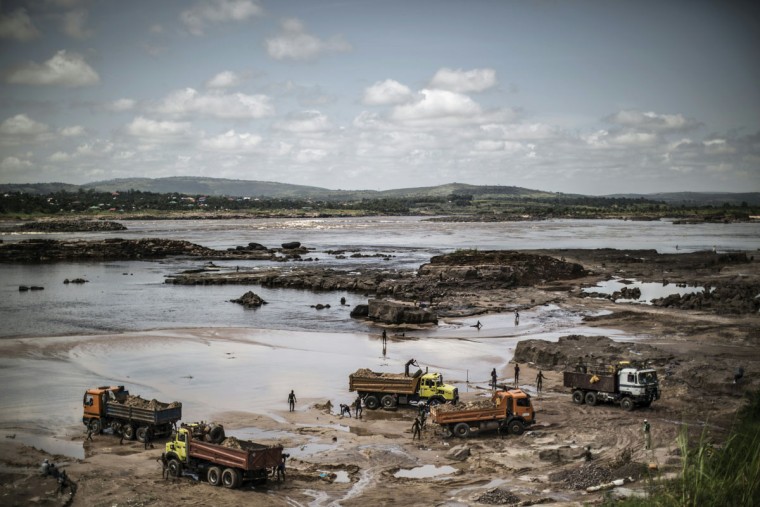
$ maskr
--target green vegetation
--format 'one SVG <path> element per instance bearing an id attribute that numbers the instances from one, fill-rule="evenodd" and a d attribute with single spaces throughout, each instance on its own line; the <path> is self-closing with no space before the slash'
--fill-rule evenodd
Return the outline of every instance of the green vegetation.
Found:
<path id="1" fill-rule="evenodd" d="M 605 505 L 620 507 L 652 507 L 750 506 L 760 505 L 760 391 L 748 394 L 748 403 L 738 412 L 731 431 L 723 445 L 712 445 L 704 431 L 698 443 L 690 443 L 686 428 L 681 432 L 678 439 L 682 462 L 682 469 L 678 478 L 666 481 L 651 480 L 649 494 L 646 498 L 607 501 Z"/>
<path id="2" fill-rule="evenodd" d="M 72 190 L 72 186 L 49 191 L 56 184 L 43 184 L 36 193 L 33 186 L 9 186 L 0 196 L 0 216 L 27 217 L 57 215 L 119 216 L 123 218 L 145 216 L 173 218 L 199 215 L 210 218 L 229 216 L 297 216 L 406 215 L 445 216 L 447 220 L 470 221 L 506 221 L 560 218 L 613 218 L 652 220 L 668 217 L 690 221 L 745 221 L 760 214 L 760 204 L 750 205 L 745 201 L 738 202 L 728 194 L 723 204 L 699 204 L 692 196 L 692 204 L 651 200 L 643 197 L 601 197 L 542 192 L 514 187 L 479 186 L 454 184 L 436 187 L 375 192 L 365 191 L 327 191 L 322 189 L 299 192 L 300 187 L 290 186 L 280 189 L 274 183 L 248 182 L 258 184 L 262 194 L 257 197 L 208 193 L 157 192 L 135 189 L 116 191 L 82 187 Z M 205 183 L 209 186 L 218 180 L 209 179 Z M 170 181 L 161 180 L 161 186 L 168 186 Z"/>

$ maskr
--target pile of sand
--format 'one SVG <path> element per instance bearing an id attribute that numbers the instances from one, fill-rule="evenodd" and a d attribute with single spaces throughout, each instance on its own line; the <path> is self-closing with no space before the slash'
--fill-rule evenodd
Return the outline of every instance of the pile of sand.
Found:
<path id="1" fill-rule="evenodd" d="M 232 449 L 241 450 L 256 450 L 261 449 L 266 447 L 266 446 L 245 440 L 241 440 L 235 437 L 231 436 L 224 439 L 219 445 Z"/>
<path id="2" fill-rule="evenodd" d="M 181 407 L 181 403 L 175 401 L 167 404 L 154 399 L 150 400 L 146 400 L 137 395 L 127 395 L 122 404 L 126 406 L 151 410 L 163 410 L 169 408 L 174 408 Z"/>
<path id="3" fill-rule="evenodd" d="M 353 373 L 353 377 L 370 378 L 409 378 L 403 373 L 385 373 L 373 372 L 372 370 L 365 368 L 362 368 Z"/>
<path id="4" fill-rule="evenodd" d="M 485 400 L 477 400 L 464 403 L 459 403 L 455 405 L 448 403 L 435 406 L 435 412 L 444 412 L 459 411 L 480 409 L 480 410 L 496 408 L 496 404 L 490 399 Z"/>

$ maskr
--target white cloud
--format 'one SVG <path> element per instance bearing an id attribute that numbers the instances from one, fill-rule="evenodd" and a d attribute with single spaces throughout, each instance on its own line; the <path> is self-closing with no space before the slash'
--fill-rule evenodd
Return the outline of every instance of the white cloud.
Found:
<path id="1" fill-rule="evenodd" d="M 481 116 L 482 111 L 479 105 L 466 95 L 443 90 L 422 89 L 419 94 L 419 99 L 413 103 L 396 106 L 391 114 L 391 119 L 399 122 L 411 124 L 426 124 L 431 125 L 437 122 L 442 126 L 450 124 L 452 120 L 457 123 L 476 121 Z"/>
<path id="2" fill-rule="evenodd" d="M 287 19 L 282 22 L 282 32 L 275 37 L 266 40 L 267 51 L 271 57 L 277 60 L 291 59 L 296 60 L 307 60 L 315 58 L 324 52 L 343 52 L 351 50 L 351 46 L 341 36 L 335 36 L 327 40 L 322 40 L 306 32 L 303 23 L 296 19 Z"/>
<path id="3" fill-rule="evenodd" d="M 191 135 L 191 127 L 189 123 L 185 122 L 163 121 L 153 120 L 140 116 L 132 121 L 126 128 L 127 133 L 135 137 L 152 139 L 157 140 L 166 140 L 179 138 Z"/>
<path id="4" fill-rule="evenodd" d="M 303 112 L 293 115 L 287 119 L 276 123 L 274 128 L 293 133 L 311 133 L 324 132 L 333 129 L 328 117 L 318 111 L 303 111 Z"/>
<path id="5" fill-rule="evenodd" d="M 88 15 L 87 9 L 75 9 L 64 14 L 63 21 L 63 29 L 64 33 L 73 38 L 83 40 L 91 37 L 94 32 L 86 26 Z"/>
<path id="6" fill-rule="evenodd" d="M 447 68 L 442 68 L 435 74 L 430 83 L 430 87 L 462 93 L 483 91 L 494 86 L 496 83 L 495 71 L 489 68 L 479 69 L 475 69 L 468 71 L 464 71 L 460 69 L 455 70 Z"/>
<path id="7" fill-rule="evenodd" d="M 262 140 L 261 136 L 249 133 L 237 133 L 233 130 L 230 130 L 225 133 L 218 136 L 202 140 L 201 143 L 202 148 L 212 151 L 227 152 L 249 152 L 256 151 Z"/>
<path id="8" fill-rule="evenodd" d="M 75 137 L 80 136 L 85 134 L 85 129 L 81 126 L 77 125 L 75 126 L 71 126 L 60 129 L 60 134 L 64 137 Z"/>
<path id="9" fill-rule="evenodd" d="M 106 109 L 116 112 L 123 112 L 132 110 L 136 106 L 136 101 L 133 99 L 124 98 L 120 98 L 106 105 Z"/>
<path id="10" fill-rule="evenodd" d="M 48 126 L 42 123 L 37 122 L 31 119 L 26 114 L 20 114 L 6 119 L 0 125 L 0 134 L 11 136 L 35 136 L 46 133 L 48 130 Z"/>
<path id="11" fill-rule="evenodd" d="M 238 86 L 242 81 L 241 76 L 232 71 L 224 71 L 219 73 L 205 83 L 207 88 L 228 88 Z"/>
<path id="12" fill-rule="evenodd" d="M 297 162 L 302 163 L 310 163 L 320 161 L 324 159 L 328 154 L 325 150 L 317 149 L 303 149 L 298 151 L 294 154 L 294 158 Z"/>
<path id="13" fill-rule="evenodd" d="M 615 113 L 605 119 L 611 123 L 625 127 L 643 129 L 657 131 L 670 131 L 675 132 L 689 130 L 697 127 L 701 124 L 695 120 L 687 118 L 680 114 L 659 114 L 652 112 L 643 112 L 635 110 L 625 110 Z"/>
<path id="14" fill-rule="evenodd" d="M 37 38 L 40 34 L 32 22 L 27 12 L 24 8 L 19 8 L 14 11 L 7 14 L 0 13 L 0 38 L 7 39 L 11 39 L 19 41 L 26 42 Z"/>
<path id="15" fill-rule="evenodd" d="M 184 11 L 180 14 L 180 18 L 191 34 L 200 36 L 204 34 L 204 30 L 207 24 L 212 23 L 219 23 L 232 21 L 237 22 L 245 21 L 252 17 L 263 15 L 263 9 L 255 2 L 248 0 L 212 0 L 197 3 L 191 8 Z"/>
<path id="16" fill-rule="evenodd" d="M 6 78 L 7 82 L 13 84 L 36 85 L 58 85 L 74 87 L 93 85 L 99 83 L 100 79 L 96 71 L 89 66 L 81 55 L 74 53 L 69 53 L 65 50 L 60 50 L 53 57 L 41 64 L 30 62 L 11 71 Z"/>
<path id="17" fill-rule="evenodd" d="M 11 156 L 3 159 L 0 163 L 0 170 L 7 171 L 17 171 L 25 169 L 32 167 L 32 163 L 30 161 L 17 158 L 18 157 Z"/>
<path id="18" fill-rule="evenodd" d="M 70 155 L 66 153 L 61 151 L 58 151 L 54 153 L 47 159 L 51 162 L 57 163 L 60 162 L 65 162 L 70 160 L 71 156 Z"/>
<path id="19" fill-rule="evenodd" d="M 398 104 L 409 101 L 412 97 L 412 92 L 408 87 L 392 79 L 388 79 L 384 81 L 380 81 L 365 89 L 363 103 L 369 105 L 381 105 Z"/>
<path id="20" fill-rule="evenodd" d="M 271 104 L 270 98 L 264 95 L 248 95 L 240 93 L 228 94 L 221 92 L 213 91 L 207 94 L 203 94 L 191 88 L 173 91 L 160 103 L 156 109 L 160 113 L 178 116 L 184 116 L 196 114 L 225 119 L 252 119 L 270 116 L 274 114 L 274 108 Z"/>

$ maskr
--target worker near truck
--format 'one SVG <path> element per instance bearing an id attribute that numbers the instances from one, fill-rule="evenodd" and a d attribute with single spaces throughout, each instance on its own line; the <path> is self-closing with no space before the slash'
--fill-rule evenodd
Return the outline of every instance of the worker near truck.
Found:
<path id="1" fill-rule="evenodd" d="M 419 440 L 421 440 L 421 425 L 419 417 L 416 417 L 412 426 L 413 439 L 414 441 L 415 437 Z"/>
<path id="2" fill-rule="evenodd" d="M 491 383 L 492 389 L 496 389 L 497 378 L 497 374 L 495 368 L 493 368 L 491 374 Z"/>
<path id="3" fill-rule="evenodd" d="M 276 472 L 277 474 L 277 479 L 278 481 L 282 480 L 283 481 L 285 480 L 286 462 L 286 457 L 282 456 L 280 463 L 277 466 Z"/>
<path id="4" fill-rule="evenodd" d="M 165 452 L 162 452 L 161 456 L 156 460 L 161 463 L 162 467 L 162 479 L 167 480 L 168 480 L 169 476 L 168 460 Z"/>
<path id="5" fill-rule="evenodd" d="M 536 385 L 537 393 L 539 393 L 542 391 L 542 387 L 543 379 L 546 378 L 543 374 L 541 370 L 539 370 L 539 371 L 536 378 Z"/>
<path id="6" fill-rule="evenodd" d="M 519 378 L 520 368 L 519 363 L 515 363 L 514 370 L 514 380 L 515 386 L 517 386 L 519 382 Z"/>
<path id="7" fill-rule="evenodd" d="M 355 408 L 355 417 L 358 418 L 362 418 L 362 411 L 363 413 L 362 404 L 362 400 L 360 394 L 356 399 L 354 404 Z"/>
<path id="8" fill-rule="evenodd" d="M 289 411 L 292 412 L 294 411 L 295 404 L 297 401 L 296 397 L 294 393 L 294 390 L 291 390 L 290 394 L 288 396 Z"/>

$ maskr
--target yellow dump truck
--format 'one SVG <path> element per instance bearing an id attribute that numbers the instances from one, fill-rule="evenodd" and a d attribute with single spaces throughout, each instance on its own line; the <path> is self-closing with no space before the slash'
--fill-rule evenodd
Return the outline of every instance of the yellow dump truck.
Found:
<path id="1" fill-rule="evenodd" d="M 406 373 L 384 373 L 376 372 L 366 369 L 360 369 L 349 375 L 349 391 L 356 391 L 363 400 L 366 407 L 372 410 L 382 407 L 388 410 L 399 405 L 416 405 L 422 402 L 428 402 L 431 406 L 448 402 L 454 403 L 458 402 L 458 388 L 444 383 L 443 377 L 440 373 L 424 372 L 418 369 L 415 373 L 409 373 L 409 366 L 413 365 L 418 366 L 413 359 L 406 363 Z"/>
<path id="2" fill-rule="evenodd" d="M 532 425 L 535 421 L 535 414 L 530 395 L 519 389 L 513 389 L 506 391 L 496 391 L 492 398 L 492 407 L 483 407 L 467 408 L 460 410 L 453 410 L 448 407 L 433 407 L 431 411 L 432 421 L 440 425 L 446 437 L 453 435 L 463 438 L 470 436 L 472 430 L 483 431 L 496 429 L 516 435 L 521 435 L 527 426 Z"/>
<path id="3" fill-rule="evenodd" d="M 200 422 L 191 424 L 184 424 L 172 435 L 172 439 L 166 443 L 165 455 L 168 461 L 169 474 L 178 478 L 185 471 L 198 475 L 198 479 L 204 479 L 213 486 L 222 486 L 232 489 L 239 487 L 243 482 L 265 482 L 269 474 L 274 472 L 276 468 L 287 455 L 283 454 L 283 447 L 279 445 L 270 446 L 224 436 L 222 425 L 207 426 Z M 219 435 L 224 438 L 219 442 L 212 442 L 207 440 L 219 440 Z M 210 436 L 212 432 L 216 432 L 217 436 Z"/>

